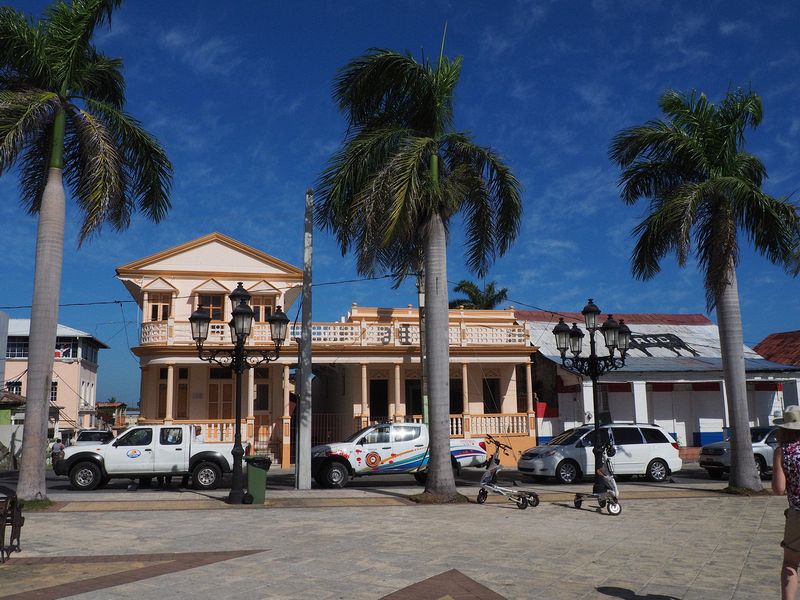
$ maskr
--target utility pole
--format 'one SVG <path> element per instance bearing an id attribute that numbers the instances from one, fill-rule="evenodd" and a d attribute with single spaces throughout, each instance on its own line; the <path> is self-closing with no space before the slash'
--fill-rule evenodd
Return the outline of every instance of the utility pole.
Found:
<path id="1" fill-rule="evenodd" d="M 422 270 L 417 277 L 418 301 L 419 332 L 420 334 L 420 390 L 422 403 L 423 419 L 423 423 L 428 424 L 429 420 L 428 389 L 426 371 L 426 355 L 425 332 L 426 328 L 425 317 L 425 278 L 424 273 Z"/>
<path id="2" fill-rule="evenodd" d="M 312 341 L 311 337 L 312 317 L 312 265 L 313 243 L 313 190 L 308 188 L 306 194 L 304 229 L 304 263 L 302 301 L 302 322 L 301 326 L 299 376 L 297 380 L 300 386 L 296 416 L 297 428 L 296 467 L 295 488 L 301 490 L 311 490 L 311 453 L 312 391 Z"/>

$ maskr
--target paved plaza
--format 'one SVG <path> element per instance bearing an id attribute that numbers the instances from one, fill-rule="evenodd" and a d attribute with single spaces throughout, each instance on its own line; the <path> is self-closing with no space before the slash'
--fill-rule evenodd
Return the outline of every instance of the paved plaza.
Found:
<path id="1" fill-rule="evenodd" d="M 717 492 L 725 483 L 682 480 L 664 487 L 634 481 L 621 483 L 623 513 L 614 518 L 588 502 L 578 511 L 571 503 L 572 492 L 589 488 L 588 482 L 577 486 L 525 485 L 541 493 L 541 505 L 522 511 L 494 495 L 486 505 L 418 506 L 406 499 L 421 489 L 403 481 L 366 485 L 362 480 L 343 490 L 296 491 L 285 485 L 287 474 L 273 473 L 266 506 L 230 507 L 221 502 L 225 490 L 208 494 L 176 489 L 126 491 L 122 482 L 105 492 L 74 494 L 55 484 L 50 497 L 57 502 L 52 511 L 26 514 L 22 551 L 0 568 L 0 597 L 41 599 L 65 597 L 85 599 L 142 598 L 389 599 L 639 599 L 758 599 L 779 597 L 778 575 L 785 497 L 730 497 Z M 460 481 L 460 490 L 474 500 L 477 484 L 468 478 Z"/>

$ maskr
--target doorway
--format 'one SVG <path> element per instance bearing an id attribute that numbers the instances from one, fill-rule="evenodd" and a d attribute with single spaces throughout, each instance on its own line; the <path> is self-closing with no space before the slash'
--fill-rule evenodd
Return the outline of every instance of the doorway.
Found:
<path id="1" fill-rule="evenodd" d="M 370 420 L 374 421 L 379 420 L 388 420 L 389 416 L 388 380 L 382 379 L 370 380 L 369 389 L 369 400 Z"/>

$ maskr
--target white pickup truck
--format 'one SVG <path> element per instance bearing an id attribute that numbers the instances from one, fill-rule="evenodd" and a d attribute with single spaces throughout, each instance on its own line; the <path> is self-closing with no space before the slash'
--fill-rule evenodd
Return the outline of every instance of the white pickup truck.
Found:
<path id="1" fill-rule="evenodd" d="M 86 446 L 73 446 L 65 449 L 64 458 L 56 461 L 54 468 L 56 475 L 68 475 L 73 488 L 79 490 L 92 490 L 104 485 L 112 478 L 137 478 L 147 480 L 156 476 L 191 475 L 195 489 L 213 489 L 219 486 L 223 473 L 231 472 L 233 463 L 232 446 L 225 444 L 199 442 L 193 439 L 194 425 L 145 425 L 131 427 L 109 442 Z"/>
<path id="2" fill-rule="evenodd" d="M 343 488 L 350 478 L 369 475 L 401 473 L 413 474 L 419 483 L 424 483 L 429 455 L 429 438 L 427 425 L 418 423 L 386 423 L 367 427 L 358 431 L 342 442 L 312 446 L 312 473 L 316 482 L 323 488 Z M 485 441 L 478 439 L 450 439 L 453 470 L 459 471 L 461 467 L 484 465 L 487 460 Z"/>

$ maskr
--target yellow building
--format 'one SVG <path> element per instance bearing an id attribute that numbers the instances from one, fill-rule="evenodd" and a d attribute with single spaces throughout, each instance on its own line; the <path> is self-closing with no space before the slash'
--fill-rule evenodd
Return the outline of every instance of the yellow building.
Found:
<path id="1" fill-rule="evenodd" d="M 200 361 L 190 332 L 189 315 L 201 305 L 210 310 L 212 320 L 205 348 L 230 346 L 228 323 L 232 315 L 228 296 L 240 281 L 249 293 L 256 318 L 247 345 L 267 348 L 272 346 L 267 318 L 278 305 L 287 312 L 299 295 L 303 270 L 216 232 L 117 268 L 117 275 L 140 306 L 142 318 L 140 342 L 133 352 L 141 359 L 141 422 L 200 423 L 207 441 L 232 441 L 234 429 L 234 381 L 232 371 Z M 360 307 L 354 305 L 339 322 L 312 323 L 313 382 L 312 441 L 318 443 L 338 439 L 371 422 L 422 420 L 418 316 L 417 309 Z M 527 329 L 515 321 L 513 309 L 485 311 L 456 309 L 450 311 L 451 408 L 450 427 L 452 437 L 476 437 L 500 433 L 518 449 L 535 444 L 529 345 Z M 294 403 L 293 373 L 297 360 L 300 324 L 292 325 L 278 361 L 247 370 L 243 376 L 242 436 L 260 452 L 271 454 L 285 467 L 291 465 Z"/>

